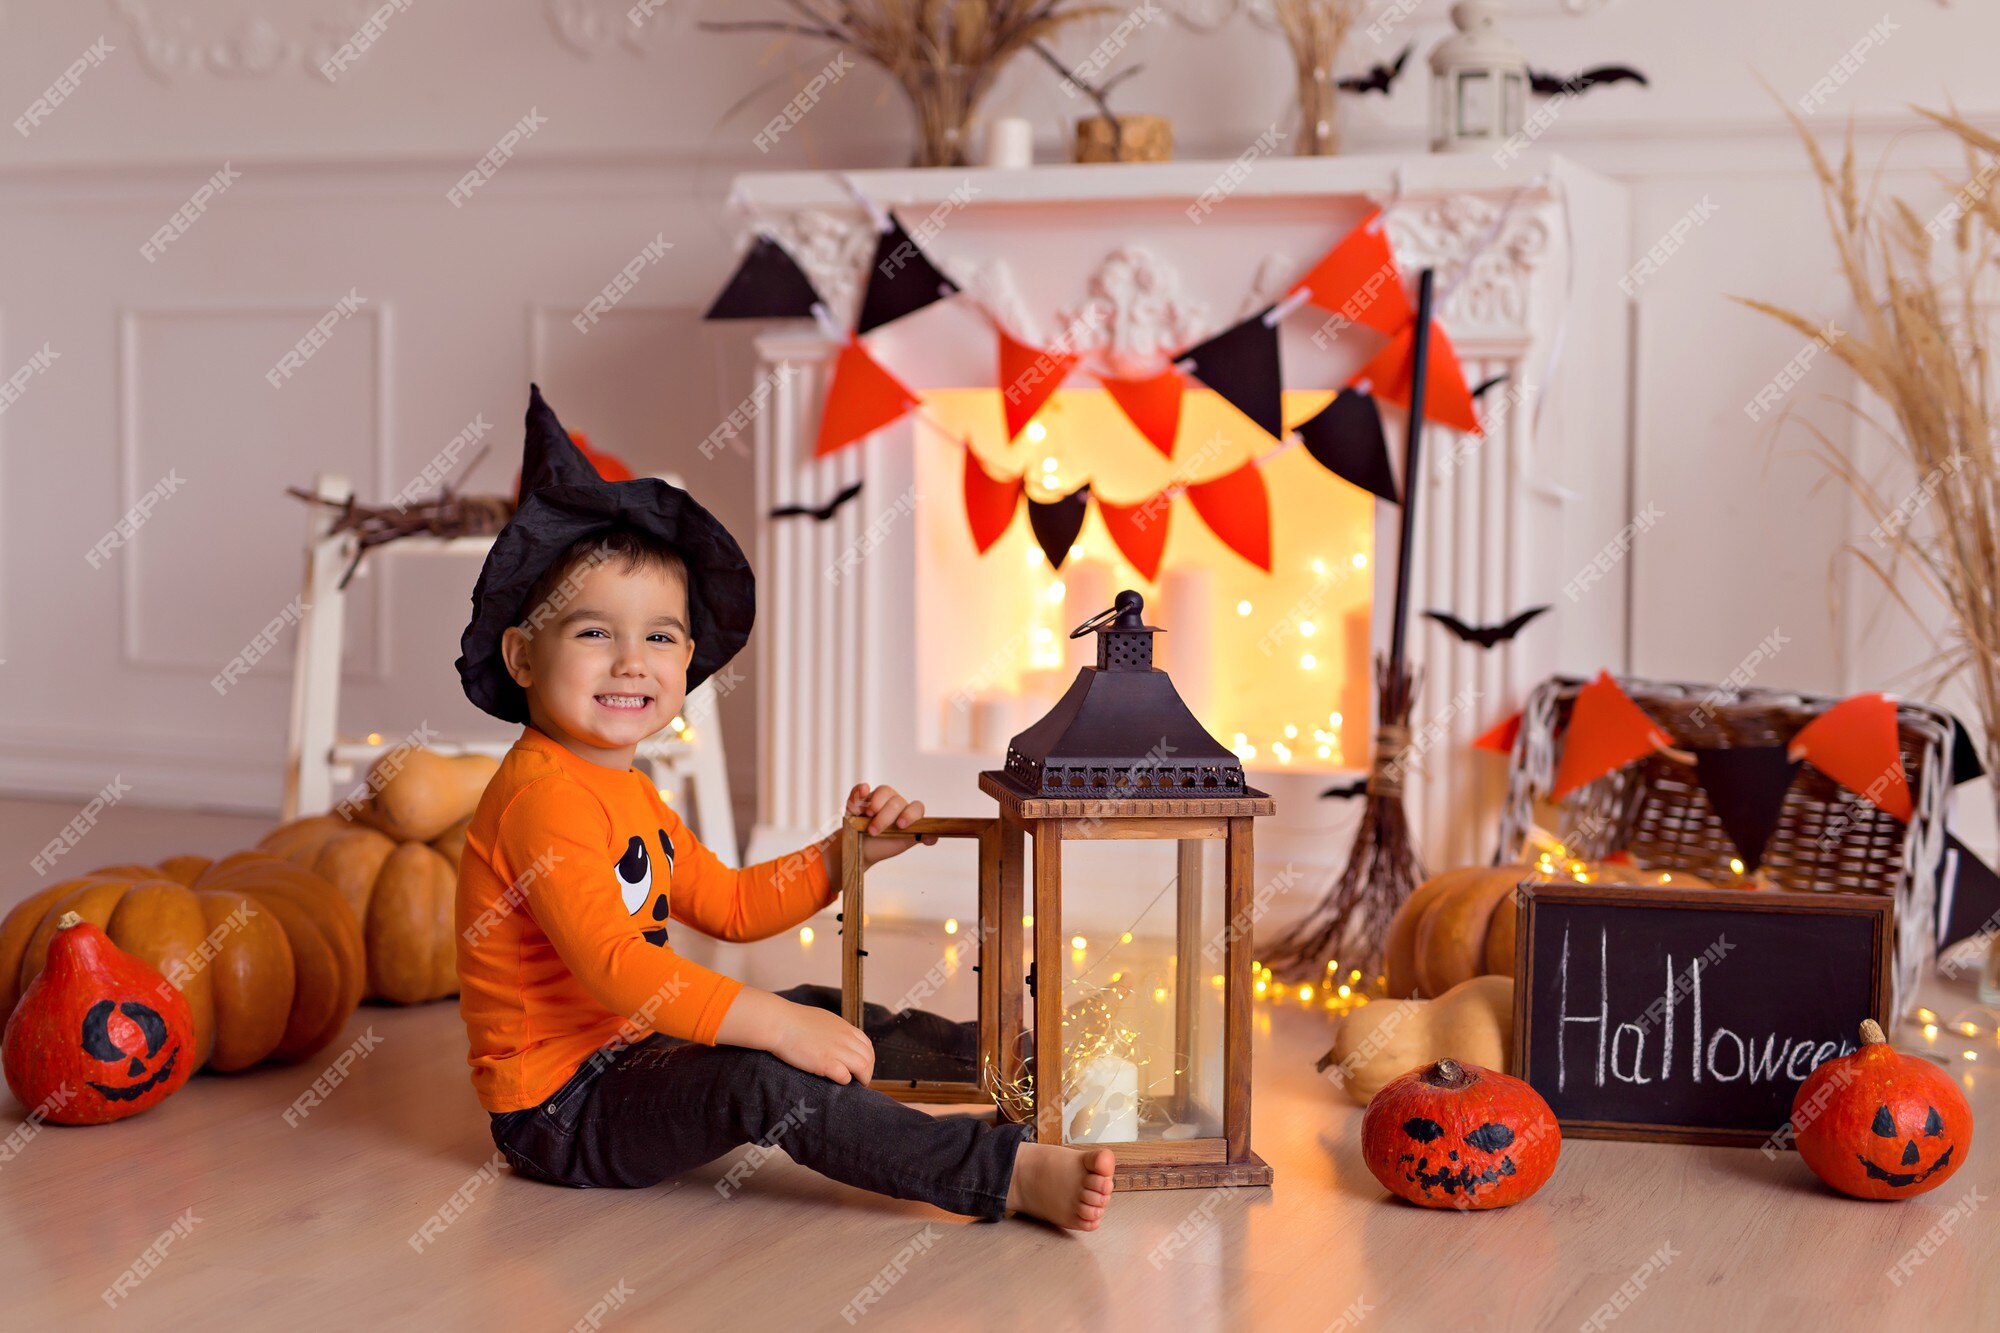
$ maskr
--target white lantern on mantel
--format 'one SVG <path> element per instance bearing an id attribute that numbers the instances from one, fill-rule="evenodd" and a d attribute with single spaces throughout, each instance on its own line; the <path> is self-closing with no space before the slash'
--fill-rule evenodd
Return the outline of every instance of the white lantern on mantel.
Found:
<path id="1" fill-rule="evenodd" d="M 1504 7 L 1496 0 L 1458 0 L 1449 13 L 1457 31 L 1438 44 L 1429 57 L 1432 73 L 1431 149 L 1438 152 L 1497 149 L 1523 128 L 1529 83 L 1526 59 L 1520 49 L 1496 26 Z"/>

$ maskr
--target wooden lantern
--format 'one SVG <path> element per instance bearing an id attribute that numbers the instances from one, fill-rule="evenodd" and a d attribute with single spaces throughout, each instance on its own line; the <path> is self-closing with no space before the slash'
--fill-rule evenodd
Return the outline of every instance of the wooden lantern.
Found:
<path id="1" fill-rule="evenodd" d="M 1250 1149 L 1250 1041 L 1253 820 L 1274 811 L 1272 798 L 1246 786 L 1240 761 L 1203 729 L 1152 657 L 1153 627 L 1143 623 L 1143 599 L 1127 589 L 1113 607 L 1071 632 L 1099 634 L 1096 667 L 1085 667 L 1051 711 L 1011 742 L 1003 769 L 981 773 L 979 787 L 999 804 L 997 819 L 923 819 L 893 835 L 967 837 L 979 840 L 979 1085 L 874 1083 L 904 1100 L 997 1100 L 1001 1114 L 1032 1113 L 1037 1142 L 1103 1144 L 1116 1152 L 1118 1188 L 1146 1189 L 1270 1184 L 1273 1171 Z M 1116 1055 L 1080 1059 L 1071 1049 L 1065 1004 L 1064 846 L 1087 842 L 1149 839 L 1174 843 L 1172 953 L 1147 1015 L 1163 1037 L 1170 1016 L 1172 1069 L 1138 1085 L 1134 1062 Z M 860 1020 L 863 944 L 859 845 L 866 818 L 855 817 L 843 827 L 843 1010 L 850 1022 Z M 999 1075 L 1032 1086 L 1032 1110 L 994 1094 Z M 1025 1007 L 1033 997 L 1032 1053 L 1023 1061 Z M 1133 1104 L 1107 1111 L 1121 1095 Z"/>

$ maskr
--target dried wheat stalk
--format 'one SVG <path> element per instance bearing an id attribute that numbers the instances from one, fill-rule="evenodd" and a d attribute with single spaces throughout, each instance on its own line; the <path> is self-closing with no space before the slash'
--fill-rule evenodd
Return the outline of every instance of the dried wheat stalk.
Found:
<path id="1" fill-rule="evenodd" d="M 1985 736 L 1983 751 L 1988 772 L 2000 772 L 2000 460 L 1993 433 L 2000 416 L 1990 372 L 1990 313 L 1981 309 L 1981 281 L 1991 282 L 2000 235 L 2000 141 L 1951 112 L 1916 110 L 1959 138 L 1965 157 L 1965 178 L 1949 181 L 1961 213 L 1945 246 L 1905 200 L 1857 191 L 1851 126 L 1839 163 L 1830 162 L 1799 116 L 1787 109 L 1819 180 L 1836 252 L 1858 313 L 1859 327 L 1829 340 L 1830 349 L 1885 403 L 1894 421 L 1876 423 L 1910 467 L 1909 488 L 1891 496 L 1871 478 L 1848 450 L 1808 423 L 1820 459 L 1858 498 L 1877 525 L 1867 542 L 1851 541 L 1842 549 L 1869 569 L 1914 621 L 1923 622 L 1898 584 L 1898 575 L 1912 571 L 1951 613 L 1925 686 L 1934 689 L 1962 673 L 1975 695 Z M 1757 299 L 1736 299 L 1815 339 L 1823 326 L 1800 314 Z"/>

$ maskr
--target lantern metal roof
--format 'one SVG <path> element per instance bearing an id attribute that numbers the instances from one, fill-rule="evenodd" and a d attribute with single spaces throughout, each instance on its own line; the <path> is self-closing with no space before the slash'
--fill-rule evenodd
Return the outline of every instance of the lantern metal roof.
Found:
<path id="1" fill-rule="evenodd" d="M 1021 796 L 1097 799 L 1251 796 L 1239 758 L 1207 732 L 1178 693 L 1167 673 L 1153 665 L 1152 635 L 1162 630 L 1144 623 L 1142 595 L 1130 588 L 1117 594 L 1115 605 L 1071 631 L 1070 638 L 1097 633 L 1097 666 L 1083 668 L 1050 712 L 1011 740 L 1000 777 Z"/>

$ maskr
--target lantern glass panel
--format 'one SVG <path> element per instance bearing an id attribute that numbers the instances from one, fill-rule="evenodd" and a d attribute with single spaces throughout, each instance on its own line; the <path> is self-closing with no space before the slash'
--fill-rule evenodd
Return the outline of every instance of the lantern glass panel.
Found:
<path id="1" fill-rule="evenodd" d="M 1487 70 L 1462 70 L 1457 73 L 1457 136 L 1463 138 L 1481 138 L 1495 136 L 1498 131 L 1499 100 L 1493 73 Z"/>
<path id="2" fill-rule="evenodd" d="M 1063 1139 L 1071 1143 L 1185 1140 L 1221 1136 L 1223 1095 L 1223 946 L 1225 843 L 1221 838 L 1111 839 L 1068 837 L 1062 841 L 1063 917 L 1060 923 L 1064 1010 Z"/>
<path id="3" fill-rule="evenodd" d="M 978 1078 L 977 1018 L 979 989 L 978 844 L 973 839 L 946 837 L 929 846 L 916 841 L 908 850 L 863 871 L 862 998 L 865 1006 L 882 1006 L 892 1017 L 916 1010 L 897 1025 L 898 1039 L 876 1041 L 875 1080 L 907 1078 L 929 1082 L 975 1082 Z"/>

